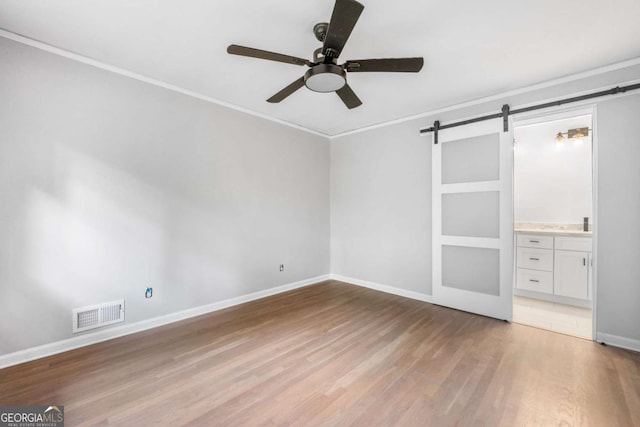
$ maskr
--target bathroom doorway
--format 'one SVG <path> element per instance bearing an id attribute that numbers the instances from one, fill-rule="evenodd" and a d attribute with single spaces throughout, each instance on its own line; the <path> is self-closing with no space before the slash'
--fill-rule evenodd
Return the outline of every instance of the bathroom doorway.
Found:
<path id="1" fill-rule="evenodd" d="M 513 322 L 587 339 L 593 339 L 594 282 L 593 277 L 594 182 L 593 177 L 593 109 L 514 121 L 514 260 Z"/>

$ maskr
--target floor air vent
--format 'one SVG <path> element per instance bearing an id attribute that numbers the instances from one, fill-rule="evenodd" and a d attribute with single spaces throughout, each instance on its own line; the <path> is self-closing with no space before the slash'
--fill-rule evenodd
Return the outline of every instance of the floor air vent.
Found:
<path id="1" fill-rule="evenodd" d="M 114 302 L 105 303 L 73 309 L 73 333 L 89 330 L 124 321 L 124 300 L 112 301 Z"/>

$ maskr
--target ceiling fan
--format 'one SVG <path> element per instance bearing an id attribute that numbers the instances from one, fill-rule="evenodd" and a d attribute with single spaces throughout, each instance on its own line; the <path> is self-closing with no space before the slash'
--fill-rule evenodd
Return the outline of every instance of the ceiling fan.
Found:
<path id="1" fill-rule="evenodd" d="M 350 110 L 363 104 L 347 83 L 347 73 L 358 72 L 419 72 L 423 65 L 423 57 L 350 60 L 338 66 L 337 60 L 364 8 L 362 4 L 354 0 L 336 0 L 331 19 L 329 23 L 323 22 L 316 24 L 313 29 L 315 36 L 324 45 L 313 53 L 313 61 L 287 55 L 232 44 L 226 49 L 229 54 L 238 55 L 310 67 L 303 76 L 290 84 L 267 100 L 267 102 L 276 103 L 280 102 L 305 85 L 311 91 L 321 92 L 335 92 Z"/>

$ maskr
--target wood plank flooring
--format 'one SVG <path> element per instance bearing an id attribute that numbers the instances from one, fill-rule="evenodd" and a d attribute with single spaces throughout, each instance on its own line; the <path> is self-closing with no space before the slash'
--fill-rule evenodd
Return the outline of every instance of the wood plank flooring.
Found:
<path id="1" fill-rule="evenodd" d="M 65 404 L 66 425 L 240 425 L 438 425 L 562 425 L 623 426 L 640 425 L 640 353 L 607 347 L 588 341 L 520 325 L 507 323 L 333 281 L 328 281 L 166 326 L 1 370 L 0 375 L 0 405 Z"/>

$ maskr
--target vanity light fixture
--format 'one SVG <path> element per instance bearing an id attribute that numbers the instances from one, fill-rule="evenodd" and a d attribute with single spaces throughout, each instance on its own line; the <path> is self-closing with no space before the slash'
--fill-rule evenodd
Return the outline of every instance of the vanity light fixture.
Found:
<path id="1" fill-rule="evenodd" d="M 569 129 L 567 133 L 568 133 L 568 138 L 571 139 L 577 139 L 588 136 L 589 134 L 590 129 L 587 127 L 582 127 L 584 128 Z"/>
<path id="2" fill-rule="evenodd" d="M 555 138 L 557 143 L 562 143 L 566 139 L 574 139 L 577 144 L 583 143 L 582 142 L 581 138 L 588 136 L 591 129 L 587 127 L 580 128 L 570 129 L 566 132 L 558 132 Z"/>

